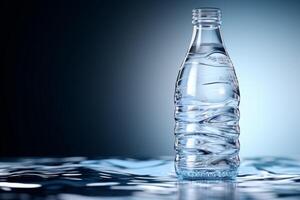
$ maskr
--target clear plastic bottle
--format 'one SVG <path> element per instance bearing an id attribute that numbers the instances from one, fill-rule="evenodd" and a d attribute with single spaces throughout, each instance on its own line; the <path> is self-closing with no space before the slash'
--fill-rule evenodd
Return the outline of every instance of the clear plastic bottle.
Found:
<path id="1" fill-rule="evenodd" d="M 223 44 L 220 32 L 221 16 L 221 11 L 216 8 L 201 8 L 193 10 L 193 33 L 190 47 L 185 59 L 181 67 L 177 78 L 175 94 L 175 148 L 176 152 L 175 163 L 176 172 L 179 178 L 186 179 L 234 179 L 237 174 L 237 169 L 239 165 L 239 107 L 240 96 L 238 83 L 233 65 Z"/>

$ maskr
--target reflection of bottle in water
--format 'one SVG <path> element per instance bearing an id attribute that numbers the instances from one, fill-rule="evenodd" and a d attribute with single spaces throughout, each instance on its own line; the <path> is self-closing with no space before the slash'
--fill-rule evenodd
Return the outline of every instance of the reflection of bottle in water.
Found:
<path id="1" fill-rule="evenodd" d="M 250 198 L 246 198 L 247 196 L 246 194 L 242 193 L 241 192 L 240 195 L 236 189 L 236 184 L 235 182 L 230 180 L 226 181 L 222 180 L 223 181 L 217 180 L 203 180 L 199 181 L 181 181 L 177 182 L 178 192 L 178 198 L 176 199 L 183 200 L 205 200 L 209 199 L 218 200 L 227 200 L 248 199 L 252 199 Z"/>
<path id="2" fill-rule="evenodd" d="M 180 178 L 195 179 L 202 179 L 235 178 L 239 164 L 239 124 L 239 90 L 238 83 L 233 66 L 223 45 L 220 33 L 220 24 L 221 14 L 219 9 L 211 8 L 193 9 L 193 33 L 191 45 L 188 53 L 178 75 L 175 94 L 175 119 L 176 123 L 175 128 L 175 147 L 176 153 L 175 164 L 176 172 Z"/>

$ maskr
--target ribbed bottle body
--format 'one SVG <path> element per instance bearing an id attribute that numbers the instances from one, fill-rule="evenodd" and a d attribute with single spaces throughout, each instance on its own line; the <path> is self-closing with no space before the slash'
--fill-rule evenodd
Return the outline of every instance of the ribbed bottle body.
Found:
<path id="1" fill-rule="evenodd" d="M 235 178 L 239 164 L 239 136 L 240 132 L 239 127 L 239 106 L 240 96 L 238 83 L 235 71 L 231 61 L 222 43 L 206 43 L 202 42 L 196 49 L 192 45 L 180 69 L 176 83 L 175 96 L 175 149 L 176 153 L 175 162 L 175 168 L 179 177 L 185 179 L 230 179 Z"/>

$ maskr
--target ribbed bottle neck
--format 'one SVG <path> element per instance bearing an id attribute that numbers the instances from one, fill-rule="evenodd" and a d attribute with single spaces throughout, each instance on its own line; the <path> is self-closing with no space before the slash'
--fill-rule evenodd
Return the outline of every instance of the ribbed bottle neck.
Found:
<path id="1" fill-rule="evenodd" d="M 214 46 L 223 47 L 223 44 L 221 35 L 220 31 L 221 19 L 221 12 L 219 9 L 215 8 L 201 8 L 197 9 L 193 9 L 193 33 L 190 48 L 190 52 L 200 53 L 206 50 L 205 46 Z"/>
<path id="2" fill-rule="evenodd" d="M 192 22 L 194 26 L 208 27 L 217 27 L 221 25 L 221 13 L 220 9 L 216 8 L 197 8 L 192 10 Z"/>

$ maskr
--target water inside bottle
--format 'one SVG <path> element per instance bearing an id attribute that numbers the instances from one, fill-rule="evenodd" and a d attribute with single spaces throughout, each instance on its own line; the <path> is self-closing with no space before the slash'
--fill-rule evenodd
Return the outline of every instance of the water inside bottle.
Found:
<path id="1" fill-rule="evenodd" d="M 239 165 L 239 159 L 238 155 L 239 151 L 239 123 L 239 111 L 238 107 L 239 103 L 239 89 L 238 84 L 233 66 L 223 46 L 219 44 L 209 43 L 200 46 L 196 52 L 189 52 L 179 73 L 176 86 L 175 97 L 175 118 L 176 122 L 175 129 L 175 148 L 176 152 L 175 167 L 178 175 L 182 178 L 194 179 L 203 178 L 207 179 L 222 178 L 234 178 L 236 175 L 236 170 Z"/>

